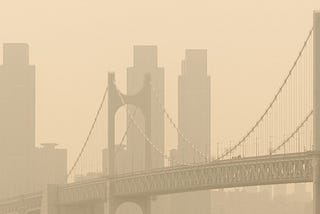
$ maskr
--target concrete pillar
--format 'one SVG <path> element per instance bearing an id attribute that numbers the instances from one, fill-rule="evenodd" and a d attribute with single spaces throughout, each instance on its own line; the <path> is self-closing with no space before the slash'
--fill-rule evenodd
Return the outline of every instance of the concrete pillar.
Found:
<path id="1" fill-rule="evenodd" d="M 142 210 L 142 213 L 145 214 L 151 214 L 151 201 L 149 197 L 142 199 L 141 203 L 140 201 L 140 206 Z"/>
<path id="2" fill-rule="evenodd" d="M 103 203 L 99 204 L 100 203 L 90 202 L 73 205 L 67 205 L 65 206 L 59 205 L 58 196 L 58 185 L 48 185 L 46 191 L 44 195 L 42 205 L 43 203 L 43 207 L 41 207 L 41 214 L 103 214 L 104 212 L 103 207 Z"/>
<path id="3" fill-rule="evenodd" d="M 313 30 L 313 60 L 314 66 L 313 64 L 314 94 L 314 100 L 313 98 L 314 105 L 313 110 L 314 108 L 313 136 L 314 134 L 313 144 L 313 148 L 315 152 L 320 152 L 320 130 L 319 132 L 320 126 L 320 11 L 314 11 L 313 18 L 313 25 L 314 29 Z M 313 168 L 314 166 L 313 181 L 313 214 L 320 214 L 320 163 L 317 154 L 314 159 Z"/>
<path id="4" fill-rule="evenodd" d="M 115 116 L 117 109 L 121 106 L 121 102 L 116 90 L 114 83 L 114 73 L 109 73 L 108 76 L 108 85 L 109 89 L 108 96 L 108 166 L 107 173 L 110 175 L 114 175 L 114 164 L 115 144 Z"/>
<path id="5" fill-rule="evenodd" d="M 108 205 L 108 210 L 107 214 L 116 214 L 116 211 L 121 204 L 121 202 L 115 198 L 113 197 L 114 198 L 109 198 Z"/>
<path id="6" fill-rule="evenodd" d="M 43 196 L 42 202 L 41 213 L 42 214 L 59 214 L 59 207 L 57 206 L 58 198 L 58 185 L 53 185 L 49 184 L 51 185 L 47 185 L 47 188 Z"/>

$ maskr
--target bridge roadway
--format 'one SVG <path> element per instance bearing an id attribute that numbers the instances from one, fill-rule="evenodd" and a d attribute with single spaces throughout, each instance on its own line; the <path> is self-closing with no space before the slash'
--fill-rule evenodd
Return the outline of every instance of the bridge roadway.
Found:
<path id="1" fill-rule="evenodd" d="M 33 213 L 33 211 L 39 210 L 41 206 L 43 194 L 42 192 L 38 192 L 34 193 L 26 194 L 18 196 L 0 200 L 0 214 L 9 213 Z"/>
<path id="2" fill-rule="evenodd" d="M 103 202 L 107 201 L 109 196 L 120 198 L 130 198 L 142 196 L 146 196 L 203 190 L 261 185 L 310 182 L 313 182 L 313 161 L 320 157 L 320 153 L 310 152 L 275 155 L 246 158 L 236 158 L 229 160 L 225 160 L 213 161 L 208 163 L 189 166 L 180 166 L 164 168 L 128 174 L 117 175 L 113 177 L 103 176 L 80 182 L 71 183 L 58 186 L 58 192 L 57 203 L 63 206 L 91 202 Z M 0 214 L 9 213 L 27 207 L 31 209 L 39 208 L 42 198 L 39 194 L 22 196 L 6 200 L 0 201 Z"/>

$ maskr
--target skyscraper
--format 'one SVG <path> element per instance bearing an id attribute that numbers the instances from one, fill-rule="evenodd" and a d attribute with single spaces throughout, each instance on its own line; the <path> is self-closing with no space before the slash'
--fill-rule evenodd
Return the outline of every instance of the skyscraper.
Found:
<path id="1" fill-rule="evenodd" d="M 151 141 L 160 151 L 164 152 L 164 116 L 161 105 L 158 102 L 164 105 L 164 68 L 158 66 L 157 46 L 134 46 L 133 51 L 134 58 L 133 62 L 133 66 L 127 69 L 127 95 L 133 95 L 140 91 L 143 86 L 145 77 L 146 74 L 150 74 L 150 80 L 156 96 L 152 95 L 151 98 Z M 128 161 L 122 160 L 128 168 L 125 171 L 129 172 L 134 171 L 146 170 L 148 165 L 152 168 L 159 168 L 164 166 L 164 160 L 163 155 L 159 153 L 151 147 L 151 163 L 146 164 L 145 155 L 145 140 L 136 127 L 130 121 L 130 117 L 127 115 L 127 125 L 131 124 L 128 129 L 127 144 L 126 157 Z M 169 198 L 160 195 L 157 200 L 153 200 L 152 207 L 153 213 L 163 213 L 167 204 L 166 200 Z M 144 129 L 144 117 L 138 107 L 133 106 L 128 106 L 127 111 L 134 116 L 134 118 L 142 129 Z M 133 213 L 132 209 L 127 212 Z"/>
<path id="2" fill-rule="evenodd" d="M 0 121 L 0 141 L 1 151 L 7 154 L 20 154 L 33 149 L 35 145 L 35 65 L 29 65 L 29 61 L 28 44 L 9 44 L 4 44 L 3 49 L 3 65 L 0 66 Z"/>
<path id="3" fill-rule="evenodd" d="M 210 157 L 211 117 L 211 92 L 210 94 L 211 87 L 210 78 L 207 74 L 207 50 L 186 50 L 185 56 L 185 60 L 182 61 L 182 73 L 179 77 L 178 88 L 178 125 L 180 130 L 191 143 L 207 157 Z M 210 191 L 200 191 L 202 192 L 197 192 L 177 194 L 172 196 L 171 205 L 172 203 L 172 214 L 185 213 L 183 214 L 202 213 L 200 214 L 210 213 Z M 188 163 L 193 162 L 205 161 L 205 158 L 196 152 L 191 145 L 184 141 L 183 138 L 179 137 L 178 144 L 178 148 L 176 152 L 172 152 L 180 162 L 184 162 Z"/>
<path id="4" fill-rule="evenodd" d="M 211 108 L 210 110 L 211 95 L 210 91 L 211 89 L 210 78 L 207 74 L 207 54 L 206 50 L 186 50 L 185 60 L 182 61 L 182 73 L 179 77 L 178 88 L 178 126 L 182 133 L 203 153 L 208 157 L 210 156 L 210 150 Z M 190 145 L 186 143 L 183 139 L 179 137 L 178 150 L 181 156 L 182 161 L 190 162 L 197 161 L 195 162 L 204 161 L 203 157 L 194 151 Z"/>
<path id="5" fill-rule="evenodd" d="M 27 44 L 17 43 L 11 43 L 3 45 L 3 65 L 0 66 L 0 173 L 0 198 L 23 194 L 43 190 L 48 183 L 62 183 L 66 181 L 67 161 L 67 151 L 64 149 L 55 149 L 56 143 L 48 143 L 42 144 L 42 148 L 35 148 L 35 66 L 29 64 L 29 49 Z"/>
<path id="6" fill-rule="evenodd" d="M 149 73 L 151 78 L 151 83 L 161 103 L 164 104 L 164 68 L 158 66 L 157 46 L 134 46 L 134 55 L 133 66 L 127 69 L 127 94 L 129 95 L 136 94 L 142 87 L 144 82 L 145 74 Z M 145 154 L 145 141 L 137 129 L 137 128 L 131 125 L 128 130 L 128 136 L 127 147 L 129 160 L 132 162 L 130 171 L 146 170 Z M 155 96 L 151 96 L 151 141 L 162 151 L 164 151 L 164 116 L 161 108 Z M 151 168 L 156 168 L 165 166 L 163 156 L 154 150 L 151 150 L 151 155 L 152 159 Z M 128 106 L 128 109 L 138 123 L 141 128 L 144 128 L 144 119 L 140 110 L 134 106 Z M 127 119 L 127 123 L 130 124 L 130 118 L 128 115 Z"/>

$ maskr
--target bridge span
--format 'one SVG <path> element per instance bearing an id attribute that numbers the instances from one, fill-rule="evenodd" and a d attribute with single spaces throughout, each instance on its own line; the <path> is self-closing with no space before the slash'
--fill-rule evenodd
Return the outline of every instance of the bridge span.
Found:
<path id="1" fill-rule="evenodd" d="M 109 199 L 116 198 L 122 201 L 150 198 L 150 196 L 202 190 L 263 185 L 309 182 L 313 182 L 313 161 L 320 159 L 320 153 L 316 152 L 305 152 L 301 153 L 284 154 L 256 157 L 236 158 L 228 160 L 218 160 L 207 163 L 188 166 L 182 166 L 170 167 L 128 174 L 116 175 L 112 177 L 108 176 L 103 176 L 69 184 L 49 186 L 50 190 L 46 192 L 26 195 L 2 201 L 0 201 L 0 214 L 13 213 L 27 213 L 31 210 L 40 210 L 42 203 L 49 205 L 51 203 L 59 207 L 65 207 L 76 206 L 80 204 L 96 204 L 108 202 Z M 50 201 L 53 197 L 56 200 Z"/>

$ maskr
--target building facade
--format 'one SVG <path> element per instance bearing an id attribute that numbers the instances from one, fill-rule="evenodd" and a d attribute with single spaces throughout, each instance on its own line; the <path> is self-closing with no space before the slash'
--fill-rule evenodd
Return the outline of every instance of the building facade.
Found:
<path id="1" fill-rule="evenodd" d="M 26 193 L 44 190 L 47 183 L 60 183 L 65 182 L 66 178 L 67 164 L 67 151 L 63 149 L 56 149 L 54 144 L 43 144 L 41 148 L 36 147 L 35 133 L 36 129 L 35 122 L 35 66 L 29 64 L 29 48 L 27 44 L 17 43 L 9 43 L 3 45 L 3 65 L 0 66 L 0 168 L 0 198 L 5 198 Z"/>
<path id="2" fill-rule="evenodd" d="M 157 96 L 151 95 L 151 142 L 160 150 L 164 152 L 165 149 L 164 144 L 164 115 L 161 106 L 158 102 L 160 102 L 164 106 L 164 68 L 158 66 L 158 53 L 157 46 L 141 45 L 133 47 L 133 65 L 127 69 L 127 94 L 129 95 L 136 94 L 143 86 L 146 74 L 150 74 L 150 81 L 156 95 Z M 132 123 L 128 114 L 127 119 L 127 124 L 131 124 L 128 129 L 127 148 L 127 157 L 130 164 L 128 164 L 129 168 L 128 171 L 132 171 L 147 170 L 147 168 L 145 157 L 145 141 L 137 129 Z M 152 209 L 153 213 L 163 213 L 167 203 L 167 197 L 159 196 L 152 201 Z M 160 154 L 151 147 L 151 163 L 148 164 L 152 168 L 159 168 L 164 166 L 164 159 L 162 154 Z M 128 106 L 127 111 L 134 116 L 134 118 L 138 123 L 144 130 L 144 118 L 140 110 L 133 106 Z M 156 100 L 158 96 L 159 101 Z"/>
<path id="3" fill-rule="evenodd" d="M 185 58 L 182 62 L 182 71 L 178 81 L 178 124 L 179 128 L 186 138 L 200 151 L 207 157 L 207 159 L 195 151 L 190 144 L 184 141 L 184 139 L 179 136 L 178 143 L 178 147 L 176 151 L 171 151 L 172 158 L 184 163 L 203 162 L 210 158 L 210 152 L 211 146 L 210 142 L 211 134 L 211 87 L 210 78 L 207 74 L 207 50 L 186 50 Z M 185 193 L 172 195 L 171 200 L 171 214 L 177 214 L 181 213 L 188 214 L 199 213 L 203 214 L 210 213 L 211 207 L 210 191 L 201 191 L 197 192 Z"/>
<path id="4" fill-rule="evenodd" d="M 0 66 L 0 107 L 1 105 L 0 114 L 0 139 L 1 151 L 11 154 L 19 154 L 29 152 L 34 148 L 35 144 L 35 65 L 29 65 L 29 61 L 28 46 L 25 44 L 4 44 L 3 49 L 3 65 Z"/>
<path id="5" fill-rule="evenodd" d="M 134 46 L 133 51 L 133 66 L 127 69 L 127 94 L 130 95 L 135 94 L 142 88 L 146 74 L 150 74 L 151 84 L 161 103 L 164 104 L 164 68 L 158 66 L 158 55 L 156 46 Z M 131 125 L 128 130 L 128 136 L 127 147 L 129 159 L 132 163 L 130 171 L 146 170 L 146 163 L 144 159 L 145 147 L 145 141 L 137 129 L 137 128 Z M 164 151 L 164 115 L 161 108 L 155 96 L 151 96 L 151 140 L 159 150 Z M 151 168 L 157 168 L 165 166 L 163 156 L 154 150 L 151 150 Z M 128 106 L 128 111 L 135 116 L 133 117 L 144 130 L 144 118 L 140 110 L 133 106 Z M 127 115 L 127 123 L 130 124 L 130 117 Z"/>

